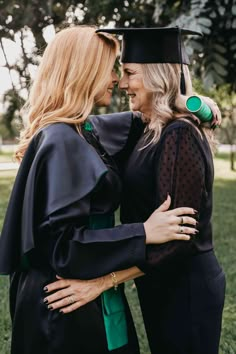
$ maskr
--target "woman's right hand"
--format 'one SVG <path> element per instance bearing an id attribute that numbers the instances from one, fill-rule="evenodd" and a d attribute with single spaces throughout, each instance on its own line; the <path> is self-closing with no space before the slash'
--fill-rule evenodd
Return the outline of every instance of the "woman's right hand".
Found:
<path id="1" fill-rule="evenodd" d="M 194 218 L 185 215 L 193 215 L 197 212 L 192 208 L 184 207 L 168 210 L 172 201 L 169 195 L 166 200 L 159 208 L 154 211 L 144 224 L 145 231 L 146 235 L 146 244 L 159 244 L 168 242 L 174 240 L 183 240 L 187 241 L 191 239 L 189 235 L 194 235 L 199 232 L 194 228 L 198 222 Z M 193 226 L 191 227 L 186 226 L 186 224 Z"/>

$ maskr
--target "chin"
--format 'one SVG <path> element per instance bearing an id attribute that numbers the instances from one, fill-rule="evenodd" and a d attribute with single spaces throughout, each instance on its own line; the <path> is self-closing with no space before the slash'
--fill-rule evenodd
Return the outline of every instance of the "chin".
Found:
<path id="1" fill-rule="evenodd" d="M 134 111 L 139 111 L 139 107 L 137 105 L 130 103 L 130 105 L 129 105 L 131 110 Z"/>

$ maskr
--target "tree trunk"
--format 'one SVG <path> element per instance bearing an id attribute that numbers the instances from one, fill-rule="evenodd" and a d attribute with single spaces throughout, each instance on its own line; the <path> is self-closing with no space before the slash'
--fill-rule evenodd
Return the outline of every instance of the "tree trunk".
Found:
<path id="1" fill-rule="evenodd" d="M 234 162 L 234 158 L 235 154 L 234 149 L 234 145 L 231 145 L 230 158 L 231 171 L 235 171 Z"/>

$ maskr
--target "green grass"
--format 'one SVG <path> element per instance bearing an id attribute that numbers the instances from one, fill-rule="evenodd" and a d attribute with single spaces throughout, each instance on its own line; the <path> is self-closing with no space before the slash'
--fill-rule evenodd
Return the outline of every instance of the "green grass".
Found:
<path id="1" fill-rule="evenodd" d="M 8 277 L 0 276 L 0 354 L 6 354 L 10 353 L 9 349 L 10 345 L 10 337 L 11 329 L 9 316 L 8 293 L 8 283 L 9 285 Z M 0 172 L 0 229 L 2 228 L 2 224 L 9 196 L 11 190 L 15 175 L 15 171 L 8 172 Z"/>
<path id="2" fill-rule="evenodd" d="M 216 172 L 214 202 L 214 229 L 215 247 L 216 253 L 226 273 L 227 281 L 226 297 L 224 310 L 222 336 L 221 339 L 221 354 L 236 354 L 236 269 L 235 264 L 236 256 L 236 243 L 235 239 L 236 225 L 235 209 L 236 201 L 236 172 L 229 171 L 229 162 L 224 157 L 216 159 L 215 168 Z"/>
<path id="3" fill-rule="evenodd" d="M 236 223 L 235 211 L 236 199 L 236 172 L 229 171 L 229 162 L 225 155 L 219 155 L 215 160 L 215 168 L 216 174 L 214 192 L 214 208 L 213 219 L 215 246 L 215 250 L 219 260 L 226 273 L 227 279 L 227 285 L 222 334 L 220 348 L 220 354 L 236 354 L 236 269 L 235 265 L 236 245 L 235 237 Z M 10 322 L 8 312 L 8 279 L 4 277 L 0 277 L 0 354 L 9 354 L 10 332 Z M 126 285 L 126 291 L 131 307 L 135 321 L 140 343 L 141 350 L 141 354 L 149 354 L 147 342 L 142 321 L 141 313 L 139 308 L 136 290 L 131 281 Z M 0 230 L 7 202 L 14 178 L 15 172 L 0 172 Z"/>
<path id="4" fill-rule="evenodd" d="M 3 162 L 15 162 L 14 160 L 13 153 L 11 152 L 4 152 L 0 151 L 0 163 Z"/>

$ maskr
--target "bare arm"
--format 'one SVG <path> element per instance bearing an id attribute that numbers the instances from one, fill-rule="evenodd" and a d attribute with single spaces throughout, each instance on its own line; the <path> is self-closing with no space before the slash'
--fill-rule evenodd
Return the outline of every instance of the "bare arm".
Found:
<path id="1" fill-rule="evenodd" d="M 75 310 L 98 297 L 103 292 L 113 287 L 113 283 L 111 274 L 108 274 L 102 277 L 90 280 L 67 279 L 63 279 L 58 277 L 59 280 L 47 286 L 47 293 L 50 293 L 56 291 L 54 294 L 47 296 L 44 300 L 45 304 L 47 304 L 49 309 L 52 310 L 60 309 L 60 312 L 65 313 L 63 314 L 69 313 Z M 136 267 L 132 267 L 125 270 L 114 272 L 117 280 L 117 284 L 121 284 L 129 280 L 134 279 L 145 274 L 138 268 Z"/>

